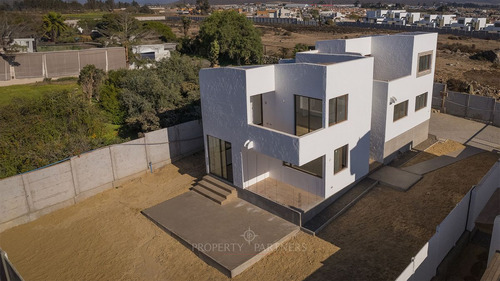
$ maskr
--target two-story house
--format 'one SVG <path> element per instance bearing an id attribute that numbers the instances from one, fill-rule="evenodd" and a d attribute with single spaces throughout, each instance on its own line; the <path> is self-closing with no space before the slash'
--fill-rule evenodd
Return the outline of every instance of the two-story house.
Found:
<path id="1" fill-rule="evenodd" d="M 229 67 L 200 70 L 201 99 L 207 172 L 228 182 L 241 189 L 247 189 L 278 202 L 303 210 L 310 209 L 323 200 L 342 191 L 368 174 L 370 161 L 387 162 L 399 151 L 420 143 L 427 138 L 433 82 L 437 33 L 401 33 L 403 34 L 365 37 L 355 39 L 320 41 L 316 43 L 316 50 L 298 53 L 295 59 L 275 65 Z M 291 189 L 294 197 L 297 193 L 300 197 L 290 201 L 278 192 L 281 187 Z"/>

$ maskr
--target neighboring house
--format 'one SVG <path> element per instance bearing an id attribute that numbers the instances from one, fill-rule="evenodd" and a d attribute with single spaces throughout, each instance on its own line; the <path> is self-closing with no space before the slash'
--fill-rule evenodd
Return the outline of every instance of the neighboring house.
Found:
<path id="1" fill-rule="evenodd" d="M 132 46 L 132 51 L 134 54 L 138 54 L 144 59 L 148 59 L 156 61 L 159 61 L 164 58 L 169 58 L 170 56 L 170 51 L 174 51 L 176 47 L 176 43 L 162 43 L 164 44 L 160 44 L 140 45 Z"/>
<path id="2" fill-rule="evenodd" d="M 223 179 L 242 189 L 248 189 L 265 180 L 270 180 L 279 188 L 281 183 L 289 185 L 323 199 L 338 193 L 367 175 L 371 161 L 387 162 L 402 151 L 427 139 L 433 83 L 437 38 L 437 33 L 403 33 L 395 35 L 377 36 L 341 40 L 321 41 L 316 43 L 316 50 L 298 53 L 293 62 L 274 65 L 229 67 L 206 69 L 200 71 L 200 89 L 207 172 Z"/>
<path id="3" fill-rule="evenodd" d="M 34 51 L 35 39 L 33 38 L 20 38 L 16 39 L 13 39 L 12 46 L 14 49 L 14 51 L 24 53 L 33 53 Z"/>
<path id="4" fill-rule="evenodd" d="M 459 18 L 458 18 L 456 23 L 451 24 L 451 28 L 454 29 L 458 29 L 462 30 L 471 31 L 473 30 L 476 31 L 484 29 L 486 26 L 486 18 L 471 18 L 461 17 Z"/>
<path id="5" fill-rule="evenodd" d="M 492 32 L 500 32 L 500 21 L 498 21 L 492 24 L 487 25 L 484 29 L 485 31 Z"/>

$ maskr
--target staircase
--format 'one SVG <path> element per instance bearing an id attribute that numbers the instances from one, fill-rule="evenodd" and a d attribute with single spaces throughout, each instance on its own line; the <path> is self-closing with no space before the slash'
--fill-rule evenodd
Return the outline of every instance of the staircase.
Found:
<path id="1" fill-rule="evenodd" d="M 191 189 L 194 191 L 204 196 L 221 205 L 223 205 L 232 199 L 237 197 L 237 192 L 236 188 L 210 175 L 206 175 Z"/>

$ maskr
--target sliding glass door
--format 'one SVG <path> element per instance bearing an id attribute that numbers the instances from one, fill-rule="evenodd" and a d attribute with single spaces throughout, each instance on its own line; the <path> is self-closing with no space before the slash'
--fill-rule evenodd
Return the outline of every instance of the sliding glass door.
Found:
<path id="1" fill-rule="evenodd" d="M 208 147 L 209 163 L 209 167 L 210 173 L 221 178 L 233 183 L 232 164 L 232 154 L 231 143 L 222 140 L 211 136 L 207 136 Z"/>

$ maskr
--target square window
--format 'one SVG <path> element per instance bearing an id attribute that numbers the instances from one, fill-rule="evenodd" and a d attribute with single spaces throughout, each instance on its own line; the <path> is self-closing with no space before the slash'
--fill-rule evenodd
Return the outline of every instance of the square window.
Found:
<path id="1" fill-rule="evenodd" d="M 432 57 L 433 53 L 434 52 L 431 51 L 427 52 L 419 53 L 418 58 L 418 62 L 417 77 L 427 74 L 431 73 Z"/>
<path id="2" fill-rule="evenodd" d="M 407 116 L 408 106 L 408 100 L 405 101 L 395 105 L 394 108 L 393 122 L 394 121 L 396 121 L 406 116 Z"/>
<path id="3" fill-rule="evenodd" d="M 427 106 L 427 102 L 428 92 L 426 92 L 422 94 L 417 96 L 416 98 L 415 105 L 415 111 L 419 110 L 426 107 Z"/>

